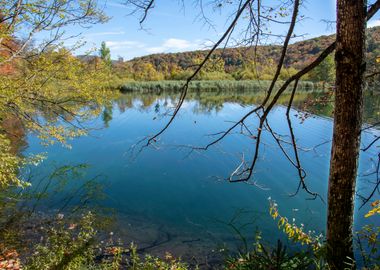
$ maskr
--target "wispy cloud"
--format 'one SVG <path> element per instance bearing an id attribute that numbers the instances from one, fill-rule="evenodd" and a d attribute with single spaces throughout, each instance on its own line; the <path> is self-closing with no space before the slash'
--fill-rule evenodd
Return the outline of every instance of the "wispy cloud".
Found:
<path id="1" fill-rule="evenodd" d="M 171 39 L 167 39 L 163 44 L 164 49 L 165 48 L 182 49 L 186 49 L 192 46 L 192 43 L 186 40 L 173 38 L 169 38 Z"/>
<path id="2" fill-rule="evenodd" d="M 165 48 L 159 46 L 157 47 L 151 47 L 147 48 L 146 52 L 147 50 L 147 52 L 152 54 L 161 53 L 165 51 Z"/>
<path id="3" fill-rule="evenodd" d="M 106 45 L 112 50 L 125 49 L 140 49 L 145 47 L 145 44 L 137 41 L 123 40 L 121 41 L 106 41 Z"/>
<path id="4" fill-rule="evenodd" d="M 155 53 L 172 52 L 176 52 L 190 50 L 205 49 L 209 47 L 213 44 L 211 41 L 198 40 L 192 41 L 181 39 L 173 38 L 169 38 L 164 41 L 161 45 L 153 47 L 149 47 L 145 50 L 149 53 Z"/>
<path id="5" fill-rule="evenodd" d="M 380 26 L 380 19 L 376 19 L 378 20 L 371 20 L 367 25 L 367 27 L 371 28 L 372 27 Z"/>

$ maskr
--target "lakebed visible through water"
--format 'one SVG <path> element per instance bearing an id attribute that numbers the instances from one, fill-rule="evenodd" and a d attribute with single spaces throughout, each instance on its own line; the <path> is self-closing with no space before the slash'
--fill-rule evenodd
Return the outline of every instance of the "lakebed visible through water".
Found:
<path id="1" fill-rule="evenodd" d="M 174 106 L 176 94 L 158 93 L 126 93 L 115 100 L 112 106 L 105 107 L 102 116 L 85 124 L 93 128 L 89 136 L 79 138 L 70 142 L 72 150 L 56 145 L 45 148 L 39 144 L 39 139 L 32 135 L 28 136 L 25 154 L 47 152 L 48 158 L 32 172 L 40 179 L 62 166 L 78 166 L 78 172 L 58 181 L 47 188 L 53 195 L 38 211 L 63 212 L 69 207 L 87 202 L 82 190 L 86 188 L 92 197 L 88 201 L 87 208 L 114 218 L 115 222 L 110 227 L 114 236 L 124 243 L 135 242 L 142 252 L 161 255 L 168 251 L 189 261 L 211 263 L 228 250 L 245 249 L 245 239 L 249 249 L 257 231 L 261 231 L 264 240 L 273 244 L 278 238 L 286 241 L 286 237 L 277 229 L 277 223 L 269 215 L 269 197 L 277 202 L 282 215 L 295 220 L 309 230 L 324 234 L 326 218 L 326 205 L 321 199 L 309 200 L 310 196 L 301 190 L 297 196 L 288 196 L 296 191 L 298 184 L 297 172 L 280 150 L 273 138 L 268 132 L 264 132 L 259 160 L 252 179 L 247 183 L 230 183 L 225 180 L 241 162 L 243 156 L 249 161 L 253 153 L 255 141 L 252 137 L 242 135 L 239 128 L 221 142 L 206 151 L 192 151 L 191 146 L 204 146 L 213 139 L 213 134 L 224 130 L 255 106 L 259 97 L 247 94 L 243 95 L 220 93 L 192 93 L 184 103 L 178 116 L 171 126 L 153 146 L 142 148 L 145 136 L 151 135 L 161 129 L 168 119 L 167 113 Z M 320 194 L 326 201 L 330 149 L 333 123 L 330 117 L 332 109 L 328 96 L 323 94 L 301 93 L 295 100 L 296 108 L 291 111 L 293 126 L 300 152 L 300 158 L 307 175 L 306 181 L 310 189 Z M 366 176 L 376 165 L 378 144 L 361 154 L 358 192 L 367 194 L 372 188 L 373 175 Z M 286 107 L 279 105 L 273 109 L 269 117 L 270 124 L 276 132 L 283 135 L 285 148 L 291 152 L 291 145 L 286 144 L 289 134 L 285 115 Z M 376 123 L 379 119 L 379 96 L 375 94 L 366 101 L 365 116 L 368 123 Z M 362 146 L 367 145 L 380 131 L 375 129 L 366 129 L 362 136 Z M 365 207 L 356 213 L 356 228 L 361 227 L 365 222 L 364 215 L 369 208 Z M 254 116 L 248 123 L 252 129 L 258 124 Z M 306 109 L 315 113 L 305 113 L 296 109 Z M 323 104 L 311 102 L 316 99 L 322 100 Z"/>

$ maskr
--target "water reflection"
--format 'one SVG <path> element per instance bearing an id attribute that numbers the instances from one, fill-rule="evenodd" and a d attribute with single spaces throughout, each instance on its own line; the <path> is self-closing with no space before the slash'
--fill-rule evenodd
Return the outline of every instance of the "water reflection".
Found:
<path id="1" fill-rule="evenodd" d="M 28 145 L 25 136 L 26 138 L 26 131 L 24 126 L 22 122 L 19 118 L 12 114 L 8 114 L 2 119 L 1 120 L 0 125 L 2 132 L 4 132 L 7 136 L 11 143 L 11 149 L 12 153 L 20 153 L 25 149 L 26 149 Z"/>
<path id="2" fill-rule="evenodd" d="M 247 91 L 235 90 L 213 92 L 211 91 L 190 91 L 187 97 L 188 101 L 197 101 L 197 108 L 194 108 L 194 113 L 208 113 L 212 111 L 219 112 L 225 103 L 236 103 L 245 106 L 260 104 L 266 95 L 262 92 L 254 93 Z M 140 109 L 148 110 L 154 103 L 157 114 L 160 110 L 160 106 L 164 106 L 165 111 L 173 106 L 172 101 L 176 100 L 178 96 L 178 92 L 168 91 L 152 91 L 144 92 L 134 91 L 132 92 L 126 92 L 119 96 L 115 101 L 120 112 L 125 112 L 126 109 L 134 107 L 134 102 L 138 103 Z M 302 111 L 322 116 L 332 117 L 333 109 L 333 92 L 319 91 L 315 91 L 309 92 L 305 91 L 297 94 L 294 98 L 293 107 Z M 380 105 L 380 92 L 370 89 L 365 92 L 364 101 L 364 110 L 363 114 L 364 122 L 370 124 L 378 123 L 380 115 L 379 111 Z M 290 98 L 290 93 L 285 93 L 278 99 L 278 104 L 283 105 L 287 105 Z M 159 100 L 165 100 L 162 104 L 156 102 Z"/>
<path id="3" fill-rule="evenodd" d="M 167 114 L 174 106 L 177 96 L 175 92 L 131 92 L 120 95 L 114 102 L 113 106 L 104 106 L 102 115 L 89 125 L 106 128 L 93 130 L 91 136 L 73 140 L 71 151 L 55 145 L 46 149 L 39 145 L 39 140 L 31 134 L 27 139 L 29 147 L 24 154 L 48 151 L 48 160 L 32 172 L 42 181 L 35 182 L 26 197 L 32 198 L 24 206 L 45 213 L 68 213 L 85 209 L 103 213 L 107 216 L 114 216 L 116 221 L 110 228 L 124 243 L 135 242 L 142 251 L 160 255 L 169 250 L 175 255 L 190 260 L 194 257 L 199 261 L 219 261 L 222 255 L 221 250 L 244 250 L 247 243 L 253 242 L 257 228 L 263 232 L 263 238 L 270 242 L 284 237 L 268 214 L 268 196 L 277 200 L 282 214 L 305 224 L 308 229 L 324 232 L 326 206 L 320 200 L 308 201 L 305 193 L 293 198 L 287 196 L 297 188 L 297 173 L 284 157 L 269 134 L 263 136 L 263 150 L 254 178 L 264 189 L 245 184 L 230 184 L 222 180 L 239 164 L 242 152 L 247 158 L 252 155 L 254 144 L 252 138 L 238 134 L 233 134 L 207 152 L 190 152 L 186 145 L 204 145 L 211 139 L 207 134 L 219 132 L 229 126 L 229 122 L 237 119 L 262 100 L 265 95 L 231 90 L 225 92 L 210 92 L 194 91 L 190 93 L 179 116 L 158 144 L 158 148 L 147 148 L 134 159 L 130 158 L 130 147 L 140 139 L 159 130 L 166 121 Z M 291 114 L 299 146 L 303 148 L 301 159 L 308 174 L 307 182 L 312 189 L 325 196 L 327 189 L 327 180 L 332 122 L 328 118 L 332 112 L 332 93 L 316 92 L 302 92 L 293 99 L 295 108 L 302 111 L 292 110 Z M 365 101 L 365 121 L 372 124 L 379 121 L 379 94 L 368 92 Z M 287 134 L 284 109 L 281 105 L 274 109 L 269 118 L 273 128 L 281 134 Z M 361 156 L 360 172 L 371 170 L 373 166 L 370 161 L 377 153 L 374 148 Z M 359 181 L 358 190 L 365 193 L 369 191 L 371 178 L 363 174 Z M 367 130 L 363 135 L 363 143 L 367 143 L 374 134 L 379 134 L 378 130 Z M 356 227 L 362 226 L 364 209 L 357 213 Z M 289 95 L 285 95 L 279 100 L 280 104 L 288 104 Z M 53 177 L 47 176 L 47 172 L 56 172 Z M 251 121 L 252 128 L 258 123 Z M 78 164 L 71 167 L 65 164 Z M 81 178 L 88 179 L 84 183 Z"/>

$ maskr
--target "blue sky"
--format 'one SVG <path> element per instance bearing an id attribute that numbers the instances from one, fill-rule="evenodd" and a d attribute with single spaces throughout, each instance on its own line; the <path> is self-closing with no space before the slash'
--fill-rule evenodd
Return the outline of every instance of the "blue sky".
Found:
<path id="1" fill-rule="evenodd" d="M 76 51 L 76 54 L 81 54 L 91 49 L 95 50 L 100 47 L 100 42 L 105 41 L 111 51 L 112 58 L 116 59 L 120 56 L 127 60 L 135 57 L 154 53 L 186 51 L 209 48 L 225 30 L 228 24 L 228 16 L 231 12 L 230 6 L 220 10 L 215 10 L 209 2 L 203 0 L 205 13 L 215 27 L 211 27 L 198 17 L 200 9 L 193 0 L 184 0 L 184 6 L 178 0 L 157 0 L 155 6 L 150 12 L 141 30 L 138 14 L 130 15 L 132 7 L 123 5 L 121 0 L 113 0 L 103 1 L 99 0 L 100 5 L 104 5 L 104 11 L 111 18 L 107 23 L 95 25 L 88 29 L 73 27 L 67 29 L 67 35 L 82 33 L 82 39 L 87 42 L 83 47 Z M 297 26 L 294 33 L 305 35 L 300 40 L 331 33 L 335 30 L 330 28 L 324 20 L 335 21 L 335 0 L 306 0 L 299 14 L 306 17 Z M 380 25 L 380 16 L 378 15 L 369 22 L 369 26 Z M 277 25 L 270 29 L 275 33 L 284 33 L 285 28 Z M 67 46 L 73 44 L 76 39 L 66 41 Z M 266 0 L 268 4 L 278 2 L 278 0 Z M 277 40 L 269 40 L 270 44 Z"/>

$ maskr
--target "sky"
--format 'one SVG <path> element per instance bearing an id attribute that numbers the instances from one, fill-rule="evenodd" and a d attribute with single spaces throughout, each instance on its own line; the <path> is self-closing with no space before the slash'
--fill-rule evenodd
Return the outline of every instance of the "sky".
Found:
<path id="1" fill-rule="evenodd" d="M 130 14 L 133 10 L 131 6 L 124 5 L 121 0 L 99 0 L 99 5 L 104 8 L 104 12 L 110 17 L 109 21 L 103 24 L 96 24 L 89 28 L 82 28 L 77 26 L 66 29 L 66 35 L 74 35 L 81 34 L 81 39 L 87 43 L 74 53 L 83 54 L 92 50 L 94 54 L 103 40 L 111 50 L 112 60 L 122 56 L 125 61 L 140 56 L 156 53 L 163 53 L 187 51 L 210 48 L 218 39 L 228 26 L 231 19 L 230 15 L 232 10 L 231 5 L 221 9 L 215 9 L 210 0 L 203 0 L 204 11 L 212 26 L 199 17 L 200 9 L 195 0 L 183 0 L 183 4 L 178 0 L 156 0 L 154 7 L 149 13 L 141 28 L 139 21 L 142 14 Z M 295 33 L 302 36 L 292 41 L 296 41 L 333 33 L 334 29 L 326 21 L 335 21 L 335 0 L 305 0 L 299 13 L 305 17 L 296 27 Z M 380 15 L 378 14 L 368 23 L 368 27 L 380 26 Z M 284 33 L 287 29 L 280 25 L 273 25 L 271 29 L 274 33 Z M 78 37 L 64 41 L 68 47 L 78 41 Z M 269 5 L 280 1 L 278 0 L 266 0 Z M 238 38 L 239 28 L 239 24 L 234 38 Z M 267 43 L 274 43 L 279 40 L 271 40 Z"/>

